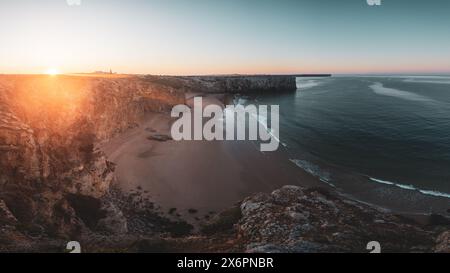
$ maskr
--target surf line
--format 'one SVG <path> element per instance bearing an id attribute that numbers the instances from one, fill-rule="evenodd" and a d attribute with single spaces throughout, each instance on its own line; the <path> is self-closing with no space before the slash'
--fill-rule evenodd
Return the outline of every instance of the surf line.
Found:
<path id="1" fill-rule="evenodd" d="M 216 140 L 225 140 L 229 141 L 240 140 L 260 140 L 260 151 L 265 152 L 276 151 L 279 146 L 279 105 L 260 105 L 228 105 L 223 109 L 219 105 L 211 104 L 203 107 L 202 97 L 194 97 L 193 111 L 187 105 L 181 104 L 174 106 L 171 112 L 171 117 L 178 118 L 171 126 L 171 135 L 174 141 L 189 140 L 205 140 L 209 141 Z M 270 120 L 270 126 L 267 124 Z M 205 118 L 208 120 L 204 123 Z"/>

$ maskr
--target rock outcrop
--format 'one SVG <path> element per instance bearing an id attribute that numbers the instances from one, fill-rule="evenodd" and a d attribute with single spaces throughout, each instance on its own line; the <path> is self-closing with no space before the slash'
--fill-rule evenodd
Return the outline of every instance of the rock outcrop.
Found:
<path id="1" fill-rule="evenodd" d="M 337 195 L 322 188 L 304 188 L 297 186 L 285 186 L 270 193 L 261 193 L 248 197 L 240 203 L 238 212 L 234 209 L 213 219 L 205 226 L 205 230 L 209 237 L 222 238 L 226 233 L 224 241 L 232 244 L 223 243 L 210 251 L 234 251 L 255 253 L 342 252 L 371 252 L 367 247 L 368 243 L 374 241 L 379 242 L 382 252 L 449 252 L 449 235 L 448 226 L 429 226 L 417 223 L 411 219 L 388 212 L 378 210 L 372 207 Z"/>
<path id="2" fill-rule="evenodd" d="M 423 251 L 430 248 L 433 243 L 433 237 L 431 233 L 395 215 L 380 212 L 370 207 L 345 199 L 340 198 L 320 188 L 306 189 L 295 186 L 286 186 L 269 194 L 259 194 L 242 201 L 241 208 L 243 216 L 238 225 L 241 235 L 250 242 L 245 249 L 249 252 L 369 252 L 366 248 L 369 241 L 379 241 L 384 252 L 409 251 Z"/>

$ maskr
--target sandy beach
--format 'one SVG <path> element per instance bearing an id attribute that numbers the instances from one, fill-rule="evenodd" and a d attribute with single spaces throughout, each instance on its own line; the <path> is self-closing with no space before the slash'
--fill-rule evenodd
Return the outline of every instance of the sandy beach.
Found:
<path id="1" fill-rule="evenodd" d="M 148 140 L 149 136 L 156 133 L 170 135 L 170 116 L 163 114 L 149 114 L 141 126 L 131 130 L 107 143 L 101 147 L 111 161 L 117 164 L 116 173 L 119 187 L 126 192 L 130 192 L 139 188 L 148 193 L 151 200 L 160 206 L 163 213 L 173 209 L 183 218 L 188 220 L 194 217 L 203 217 L 209 213 L 217 212 L 223 210 L 246 197 L 257 192 L 268 192 L 288 184 L 308 186 L 313 186 L 319 184 L 316 179 L 293 164 L 284 156 L 282 150 L 272 153 L 260 153 L 258 144 L 250 141 L 164 141 Z"/>

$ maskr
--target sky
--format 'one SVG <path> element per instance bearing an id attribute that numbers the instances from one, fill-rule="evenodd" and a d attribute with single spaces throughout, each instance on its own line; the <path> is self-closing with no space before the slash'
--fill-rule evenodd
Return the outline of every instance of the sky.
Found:
<path id="1" fill-rule="evenodd" d="M 120 73 L 140 74 L 192 75 L 197 74 L 288 74 L 293 73 L 374 74 L 450 74 L 450 0 L 381 0 L 381 6 L 369 6 L 365 0 L 188 0 L 81 0 L 81 5 L 68 5 L 79 0 L 0 0 L 0 73 L 43 73 L 50 70 L 71 73 L 113 70 Z"/>

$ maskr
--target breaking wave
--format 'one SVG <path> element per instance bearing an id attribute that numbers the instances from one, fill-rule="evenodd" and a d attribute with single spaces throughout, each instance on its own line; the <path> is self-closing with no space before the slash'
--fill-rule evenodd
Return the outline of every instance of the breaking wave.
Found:
<path id="1" fill-rule="evenodd" d="M 370 180 L 379 183 L 394 186 L 404 189 L 408 190 L 417 191 L 423 194 L 428 195 L 440 197 L 450 198 L 450 194 L 437 191 L 427 190 L 420 189 L 415 187 L 411 185 L 401 184 L 389 181 L 379 179 L 375 178 L 369 177 Z"/>

